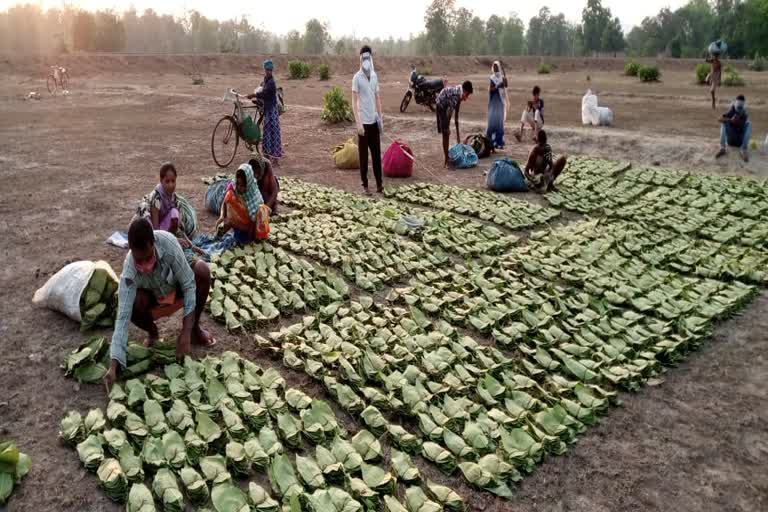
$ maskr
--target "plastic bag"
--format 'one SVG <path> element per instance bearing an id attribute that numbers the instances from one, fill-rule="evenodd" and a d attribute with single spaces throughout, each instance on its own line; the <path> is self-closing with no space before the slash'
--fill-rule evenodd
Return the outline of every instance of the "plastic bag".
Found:
<path id="1" fill-rule="evenodd" d="M 227 186 L 233 181 L 225 177 L 225 179 L 220 179 L 210 184 L 206 193 L 204 204 L 207 210 L 217 216 L 220 214 L 227 188 Z"/>
<path id="2" fill-rule="evenodd" d="M 493 162 L 486 179 L 486 185 L 488 189 L 498 192 L 526 192 L 528 189 L 526 180 L 517 162 L 509 158 L 503 158 Z"/>
<path id="3" fill-rule="evenodd" d="M 598 117 L 598 125 L 603 126 L 609 126 L 613 123 L 614 115 L 611 109 L 607 107 L 597 107 Z"/>
<path id="4" fill-rule="evenodd" d="M 582 99 L 582 123 L 585 125 L 599 125 L 598 104 L 598 97 L 589 89 Z"/>
<path id="5" fill-rule="evenodd" d="M 474 150 L 471 146 L 464 144 L 457 144 L 449 149 L 449 162 L 452 168 L 459 169 L 464 169 L 474 167 L 478 164 L 478 157 Z"/>
<path id="6" fill-rule="evenodd" d="M 359 153 L 357 144 L 351 138 L 345 142 L 335 147 L 332 153 L 333 155 L 334 162 L 337 168 L 342 169 L 359 169 L 360 167 Z"/>
<path id="7" fill-rule="evenodd" d="M 722 40 L 718 40 L 713 42 L 709 45 L 708 50 L 711 55 L 722 55 L 726 53 L 728 48 L 726 43 Z"/>
<path id="8" fill-rule="evenodd" d="M 35 292 L 32 303 L 64 314 L 71 319 L 78 322 L 82 321 L 80 302 L 82 295 L 89 283 L 94 271 L 98 268 L 106 270 L 111 278 L 118 283 L 118 278 L 108 263 L 104 261 L 93 262 L 89 261 L 79 261 L 68 264 L 54 275 L 39 289 Z"/>
<path id="9" fill-rule="evenodd" d="M 414 159 L 413 158 L 413 152 L 409 146 L 402 142 L 395 140 L 388 148 L 383 157 L 383 172 L 384 176 L 394 178 L 407 178 L 412 176 Z"/>

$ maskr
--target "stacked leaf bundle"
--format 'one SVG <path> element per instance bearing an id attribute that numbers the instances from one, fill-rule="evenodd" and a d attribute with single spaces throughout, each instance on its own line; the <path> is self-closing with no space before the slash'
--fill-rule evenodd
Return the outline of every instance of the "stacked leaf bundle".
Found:
<path id="1" fill-rule="evenodd" d="M 447 255 L 407 239 L 390 235 L 384 231 L 353 221 L 326 214 L 313 216 L 292 216 L 286 221 L 275 224 L 271 237 L 276 244 L 293 252 L 311 257 L 329 265 L 339 267 L 344 275 L 362 289 L 369 291 L 381 289 L 384 285 L 418 273 L 433 271 L 447 262 Z"/>
<path id="2" fill-rule="evenodd" d="M 127 511 L 146 512 L 155 510 L 155 501 L 165 511 L 183 511 L 187 500 L 200 510 L 212 505 L 217 512 L 273 511 L 312 512 L 376 510 L 385 496 L 392 501 L 398 477 L 375 463 L 383 458 L 379 442 L 368 432 L 363 430 L 349 440 L 328 404 L 310 397 L 296 389 L 285 389 L 285 381 L 275 369 L 264 369 L 230 351 L 218 358 L 208 357 L 198 362 L 187 357 L 183 366 L 172 364 L 165 367 L 163 376 L 147 375 L 143 380 L 133 379 L 112 388 L 106 413 L 96 408 L 83 417 L 73 410 L 61 422 L 60 437 L 75 448 L 85 468 L 95 472 L 105 493 L 116 502 L 127 502 Z M 461 511 L 461 499 L 449 489 L 427 482 L 425 488 L 435 499 L 444 499 Z M 245 494 L 238 481 L 257 472 L 267 472 L 273 495 L 252 481 Z M 416 469 L 393 451 L 393 468 L 412 476 Z M 289 449 L 303 452 L 289 457 Z M 416 478 L 405 483 L 415 486 Z"/>
<path id="3" fill-rule="evenodd" d="M 557 182 L 559 191 L 547 194 L 546 199 L 553 207 L 564 208 L 582 213 L 588 213 L 601 211 L 605 209 L 612 209 L 624 204 L 632 202 L 636 197 L 644 193 L 650 188 L 650 184 L 640 181 L 636 182 L 624 180 L 616 176 L 629 166 L 606 161 L 587 159 L 578 159 L 570 162 Z"/>
<path id="4" fill-rule="evenodd" d="M 212 317 L 224 321 L 230 330 L 249 328 L 275 320 L 282 314 L 304 312 L 308 307 L 316 308 L 340 302 L 349 296 L 349 289 L 344 280 L 334 273 L 291 255 L 279 248 L 275 248 L 269 244 L 252 244 L 212 257 L 211 268 L 213 282 L 209 305 Z"/>
<path id="5" fill-rule="evenodd" d="M 117 295 L 118 283 L 106 269 L 97 266 L 80 298 L 80 308 L 82 320 L 80 330 L 85 331 L 97 327 L 107 328 L 113 326 L 117 310 Z"/>
<path id="6" fill-rule="evenodd" d="M 650 247 L 635 246 L 630 253 L 626 244 L 619 246 L 604 223 L 578 223 L 550 232 L 544 238 L 535 232 L 528 244 L 493 262 L 495 266 L 466 269 L 458 266 L 452 279 L 424 282 L 414 279 L 408 287 L 395 289 L 389 298 L 433 310 L 450 321 L 492 335 L 498 343 L 518 350 L 530 374 L 538 374 L 531 365 L 537 362 L 544 370 L 560 368 L 567 376 L 589 383 L 606 383 L 633 389 L 656 372 L 661 364 L 674 363 L 696 348 L 709 333 L 715 321 L 726 317 L 743 307 L 753 296 L 755 288 L 736 281 L 728 282 L 681 274 L 675 269 L 661 269 L 643 261 L 643 254 L 654 256 Z M 616 233 L 625 232 L 617 226 Z"/>
<path id="7" fill-rule="evenodd" d="M 13 491 L 15 485 L 18 485 L 28 472 L 31 466 L 31 459 L 25 454 L 19 451 L 15 444 L 10 441 L 0 441 L 0 505 L 4 505 L 9 499 Z"/>
<path id="8" fill-rule="evenodd" d="M 300 369 L 322 382 L 342 408 L 359 416 L 373 435 L 388 435 L 392 443 L 404 452 L 419 453 L 447 473 L 452 473 L 458 466 L 469 483 L 503 497 L 511 497 L 509 485 L 531 471 L 546 453 L 563 453 L 569 443 L 604 411 L 615 394 L 600 387 L 545 373 L 535 361 L 522 364 L 506 357 L 494 348 L 480 345 L 443 321 L 432 323 L 417 309 L 386 308 L 377 304 L 352 301 L 350 307 L 339 311 L 325 322 L 313 317 L 271 335 L 269 340 L 256 336 L 259 345 L 279 353 L 287 366 Z M 418 437 L 409 433 L 393 421 L 398 416 L 408 417 L 419 425 Z"/>
<path id="9" fill-rule="evenodd" d="M 590 246 L 596 249 L 595 242 L 599 242 L 602 249 L 600 255 L 618 254 L 626 258 L 643 261 L 654 266 L 687 275 L 731 281 L 735 279 L 760 284 L 768 281 L 768 249 L 725 243 L 682 235 L 675 231 L 656 227 L 650 228 L 637 223 L 618 219 L 598 222 L 580 222 L 548 233 L 535 242 L 531 242 L 530 250 L 538 250 L 532 246 L 561 246 L 568 252 L 567 259 L 577 255 L 586 260 L 594 259 L 595 253 L 590 253 Z M 509 253 L 513 255 L 529 252 L 526 250 L 516 250 Z M 560 260 L 550 261 L 557 266 Z"/>
<path id="10" fill-rule="evenodd" d="M 61 367 L 65 370 L 65 375 L 74 377 L 78 382 L 91 383 L 98 383 L 102 381 L 108 370 L 110 363 L 110 345 L 105 337 L 91 337 L 67 355 Z M 127 349 L 127 366 L 122 374 L 127 378 L 139 376 L 149 371 L 156 366 L 163 366 L 175 361 L 175 345 L 169 344 L 156 343 L 151 349 L 137 343 L 129 343 Z"/>
<path id="11" fill-rule="evenodd" d="M 428 246 L 435 246 L 445 251 L 455 253 L 463 257 L 482 254 L 498 254 L 518 241 L 517 237 L 506 233 L 493 226 L 459 216 L 447 211 L 425 209 L 394 201 L 372 199 L 333 188 L 306 182 L 292 178 L 283 178 L 281 182 L 281 202 L 310 214 L 327 213 L 343 218 L 350 222 L 357 222 L 423 241 Z"/>
<path id="12" fill-rule="evenodd" d="M 547 222 L 558 216 L 559 212 L 553 209 L 540 207 L 524 201 L 515 199 L 506 195 L 486 191 L 474 190 L 449 185 L 420 183 L 385 190 L 385 195 L 390 198 L 453 212 L 478 218 L 511 229 L 520 229 Z"/>

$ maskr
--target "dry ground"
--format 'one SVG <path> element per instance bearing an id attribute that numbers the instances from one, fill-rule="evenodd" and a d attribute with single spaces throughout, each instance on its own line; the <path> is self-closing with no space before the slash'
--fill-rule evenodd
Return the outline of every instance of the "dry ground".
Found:
<path id="1" fill-rule="evenodd" d="M 251 89 L 257 80 L 240 65 L 230 69 L 208 60 L 204 86 L 198 87 L 170 60 L 158 58 L 141 73 L 141 61 L 123 70 L 91 61 L 84 77 L 71 62 L 73 82 L 70 95 L 24 102 L 26 92 L 43 89 L 43 68 L 14 70 L 11 61 L 0 62 L 0 255 L 0 291 L 0 437 L 13 438 L 33 459 L 33 469 L 6 509 L 15 512 L 120 510 L 96 490 L 95 479 L 83 470 L 74 452 L 57 441 L 58 421 L 71 407 L 83 411 L 106 403 L 102 387 L 77 385 L 58 369 L 64 355 L 84 339 L 77 326 L 56 313 L 33 308 L 30 300 L 35 289 L 66 263 L 82 259 L 105 259 L 119 272 L 124 253 L 103 243 L 112 231 L 125 228 L 138 198 L 153 188 L 160 162 L 172 159 L 180 170 L 179 190 L 201 209 L 202 229 L 211 230 L 214 218 L 202 211 L 204 188 L 199 179 L 217 172 L 210 157 L 209 138 L 214 122 L 228 109 L 219 101 L 226 88 Z M 719 327 L 712 342 L 650 388 L 623 397 L 624 405 L 587 432 L 563 457 L 551 458 L 522 484 L 513 502 L 494 501 L 465 487 L 460 479 L 441 479 L 457 488 L 477 510 L 613 511 L 617 510 L 736 511 L 768 510 L 768 357 L 768 295 L 763 294 L 742 315 Z M 577 71 L 575 61 L 546 77 L 530 74 L 530 63 L 509 67 L 513 105 L 521 104 L 534 82 L 543 86 L 552 143 L 556 150 L 650 164 L 654 162 L 699 171 L 768 176 L 767 158 L 757 156 L 746 166 L 733 155 L 714 163 L 718 129 L 704 89 L 693 85 L 690 70 L 669 70 L 660 84 L 645 85 L 619 75 L 620 62 Z M 356 172 L 334 170 L 329 149 L 354 134 L 350 127 L 327 127 L 318 120 L 321 95 L 330 85 L 312 80 L 293 83 L 283 79 L 289 111 L 282 119 L 286 156 L 279 173 L 355 190 L 360 186 Z M 416 180 L 449 182 L 471 187 L 482 187 L 487 161 L 477 169 L 459 172 L 440 169 L 440 148 L 431 114 L 413 105 L 405 115 L 396 112 L 405 87 L 407 63 L 390 60 L 381 66 L 386 135 L 409 143 L 417 154 Z M 453 83 L 470 76 L 479 89 L 464 111 L 462 135 L 484 125 L 486 69 L 470 59 L 444 63 Z M 588 85 L 599 92 L 601 101 L 616 111 L 616 127 L 596 129 L 580 126 L 580 99 Z M 767 81 L 756 75 L 746 74 L 756 139 L 768 131 Z M 208 320 L 220 342 L 217 350 L 231 349 L 270 365 L 245 339 L 230 335 Z M 318 390 L 303 376 L 290 373 L 290 384 Z M 522 159 L 528 145 L 510 144 L 507 154 Z M 347 72 L 331 81 L 348 88 Z M 172 337 L 176 325 L 166 322 L 162 332 Z M 439 61 L 432 64 L 435 74 L 442 73 Z"/>

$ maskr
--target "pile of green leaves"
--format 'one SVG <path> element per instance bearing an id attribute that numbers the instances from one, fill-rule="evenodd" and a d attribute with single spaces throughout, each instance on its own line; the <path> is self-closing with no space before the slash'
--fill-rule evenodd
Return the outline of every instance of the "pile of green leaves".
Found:
<path id="1" fill-rule="evenodd" d="M 511 229 L 520 229 L 547 222 L 560 214 L 557 210 L 539 207 L 527 202 L 513 198 L 509 196 L 486 191 L 468 189 L 450 185 L 420 183 L 411 185 L 385 189 L 385 196 L 399 200 L 444 210 L 473 217 Z"/>
<path id="2" fill-rule="evenodd" d="M 100 383 L 106 374 L 110 364 L 110 346 L 108 340 L 103 337 L 91 337 L 66 356 L 61 367 L 65 372 L 65 376 L 74 377 L 78 382 L 91 383 Z M 139 376 L 158 366 L 163 366 L 175 361 L 175 345 L 171 344 L 156 343 L 152 348 L 148 348 L 139 343 L 129 342 L 127 350 L 127 366 L 123 373 L 128 378 Z"/>
<path id="3" fill-rule="evenodd" d="M 448 257 L 440 251 L 428 250 L 423 245 L 369 226 L 332 215 L 321 214 L 312 216 L 290 216 L 284 221 L 274 225 L 271 235 L 272 242 L 292 252 L 313 258 L 325 264 L 340 268 L 344 276 L 364 290 L 370 291 L 378 289 L 389 283 L 417 273 L 432 271 L 446 263 Z"/>
<path id="4" fill-rule="evenodd" d="M 285 380 L 276 370 L 262 368 L 232 352 L 198 361 L 186 358 L 183 365 L 168 364 L 161 375 L 150 374 L 141 379 L 130 379 L 112 388 L 106 410 L 93 409 L 84 417 L 72 410 L 60 422 L 60 437 L 75 449 L 85 468 L 96 473 L 101 488 L 110 499 L 127 505 L 129 511 L 153 510 L 156 502 L 162 510 L 183 511 L 187 501 L 199 510 L 238 511 L 279 511 L 377 510 L 384 495 L 394 499 L 397 477 L 382 465 L 383 455 L 379 441 L 365 429 L 349 439 L 329 405 L 296 389 L 286 387 Z M 246 494 L 238 483 L 260 472 L 268 476 L 272 493 L 251 481 Z M 457 498 L 453 491 L 434 488 L 435 495 Z M 403 470 L 403 461 L 398 457 L 397 468 Z"/>
<path id="5" fill-rule="evenodd" d="M 708 63 L 698 63 L 695 69 L 696 83 L 700 85 L 704 85 L 707 84 L 707 79 L 710 73 L 711 67 Z"/>
<path id="6" fill-rule="evenodd" d="M 233 330 L 244 328 L 249 329 L 276 320 L 283 314 L 303 312 L 308 308 L 317 308 L 342 301 L 349 296 L 349 287 L 338 275 L 290 254 L 267 243 L 242 246 L 212 257 L 211 264 L 212 288 L 209 305 L 212 317 L 225 322 L 228 329 Z"/>
<path id="7" fill-rule="evenodd" d="M 82 320 L 81 325 L 81 330 L 86 331 L 96 327 L 107 328 L 113 326 L 117 308 L 117 295 L 118 283 L 105 268 L 97 268 L 94 272 L 80 299 L 80 308 Z"/>
<path id="8" fill-rule="evenodd" d="M 4 505 L 9 499 L 13 491 L 15 485 L 18 485 L 28 472 L 31 466 L 31 460 L 29 456 L 19 451 L 15 444 L 10 441 L 0 441 L 0 505 Z"/>
<path id="9" fill-rule="evenodd" d="M 556 375 L 545 378 L 539 362 L 517 362 L 493 348 L 481 345 L 443 321 L 433 322 L 417 309 L 388 308 L 368 301 L 352 301 L 350 307 L 323 321 L 308 316 L 301 323 L 285 328 L 266 339 L 257 336 L 257 344 L 283 357 L 284 365 L 303 371 L 322 382 L 342 408 L 359 417 L 373 435 L 361 434 L 352 443 L 362 446 L 363 459 L 381 456 L 375 437 L 384 433 L 397 449 L 392 456 L 394 472 L 403 480 L 416 480 L 419 471 L 410 464 L 408 453 L 420 454 L 449 475 L 459 468 L 469 483 L 503 497 L 511 497 L 510 485 L 532 470 L 546 452 L 563 453 L 569 443 L 604 411 L 616 394 L 593 383 L 585 384 Z M 418 424 L 418 431 L 414 436 L 397 424 L 398 417 Z"/>
<path id="10" fill-rule="evenodd" d="M 283 178 L 281 182 L 281 199 L 283 203 L 311 214 L 328 213 L 343 218 L 351 223 L 357 222 L 422 241 L 427 247 L 437 247 L 446 252 L 452 252 L 464 257 L 486 254 L 499 254 L 517 242 L 518 238 L 493 226 L 469 219 L 450 212 L 416 207 L 395 201 L 370 199 L 362 196 L 292 178 Z"/>

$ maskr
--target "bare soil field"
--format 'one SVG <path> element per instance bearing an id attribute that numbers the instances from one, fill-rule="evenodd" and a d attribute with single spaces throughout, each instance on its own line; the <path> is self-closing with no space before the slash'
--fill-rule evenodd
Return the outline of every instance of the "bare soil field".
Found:
<path id="1" fill-rule="evenodd" d="M 155 186 L 160 163 L 171 159 L 179 169 L 178 190 L 198 208 L 202 231 L 211 231 L 216 219 L 202 210 L 205 188 L 200 179 L 219 172 L 210 156 L 210 135 L 216 121 L 232 109 L 220 101 L 228 87 L 251 91 L 260 81 L 260 58 L 231 57 L 84 57 L 59 61 L 71 69 L 70 94 L 51 97 L 45 90 L 46 59 L 0 59 L 0 291 L 0 437 L 14 439 L 33 460 L 33 468 L 6 508 L 13 512 L 121 510 L 96 488 L 96 479 L 85 471 L 73 451 L 58 440 L 58 422 L 67 411 L 107 405 L 102 386 L 79 386 L 58 368 L 64 356 L 84 339 L 77 325 L 58 314 L 32 307 L 32 293 L 65 264 L 83 259 L 108 261 L 119 273 L 125 253 L 104 243 L 113 231 L 126 228 L 138 200 Z M 764 292 L 742 315 L 721 325 L 705 348 L 637 394 L 623 394 L 623 407 L 610 413 L 562 457 L 552 457 L 520 485 L 512 502 L 494 500 L 467 487 L 461 478 L 445 478 L 422 464 L 425 473 L 455 488 L 475 510 L 503 511 L 747 511 L 768 510 L 768 339 L 768 296 Z M 513 121 L 533 84 L 542 86 L 551 143 L 555 151 L 707 172 L 768 177 L 768 158 L 753 152 L 750 164 L 743 164 L 735 151 L 715 162 L 719 131 L 717 116 L 728 107 L 726 97 L 743 92 L 747 97 L 756 140 L 763 141 L 768 130 L 768 79 L 745 71 L 746 88 L 723 90 L 717 113 L 711 110 L 706 89 L 693 84 L 693 61 L 662 64 L 663 82 L 648 85 L 621 75 L 623 61 L 562 59 L 551 76 L 534 75 L 535 59 L 508 63 Z M 319 120 L 323 93 L 334 84 L 349 89 L 355 59 L 331 60 L 335 75 L 330 82 L 278 80 L 285 89 L 288 111 L 281 119 L 286 157 L 276 172 L 358 192 L 359 173 L 334 169 L 330 149 L 355 134 L 352 126 L 327 126 Z M 386 146 L 391 138 L 408 142 L 416 153 L 415 176 L 403 182 L 430 181 L 482 188 L 489 160 L 469 171 L 444 170 L 433 114 L 413 103 L 404 115 L 398 111 L 408 75 L 408 59 L 380 59 Z M 485 127 L 487 63 L 484 58 L 431 60 L 433 75 L 446 74 L 452 83 L 473 79 L 477 92 L 462 111 L 462 136 Z M 586 128 L 581 125 L 581 97 L 589 86 L 617 116 L 612 128 Z M 215 351 L 234 350 L 266 366 L 278 364 L 257 351 L 251 339 L 232 335 L 205 315 L 206 324 L 220 341 Z M 322 395 L 322 390 L 303 375 L 280 368 L 291 384 Z M 510 135 L 506 155 L 522 160 L 531 143 L 518 144 Z M 178 326 L 176 318 L 162 324 L 162 334 L 170 338 Z M 201 71 L 206 85 L 194 86 L 188 73 Z M 30 90 L 42 93 L 41 101 L 24 100 Z M 277 60 L 278 75 L 284 74 L 285 59 Z M 248 158 L 241 148 L 236 164 Z"/>

